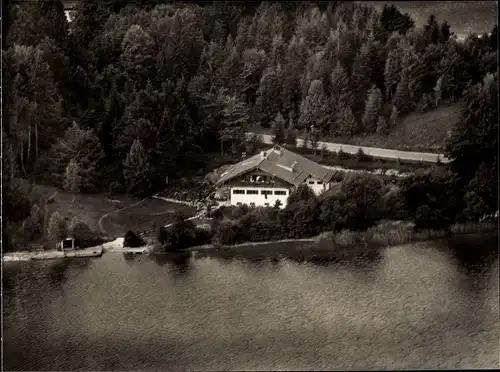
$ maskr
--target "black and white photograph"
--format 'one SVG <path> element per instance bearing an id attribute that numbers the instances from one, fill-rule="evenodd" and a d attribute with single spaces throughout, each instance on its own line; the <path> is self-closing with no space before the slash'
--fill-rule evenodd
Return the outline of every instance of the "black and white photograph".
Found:
<path id="1" fill-rule="evenodd" d="M 498 1 L 202 1 L 142 0 L 1 0 L 1 207 L 2 371 L 320 371 L 500 369 L 499 223 Z"/>

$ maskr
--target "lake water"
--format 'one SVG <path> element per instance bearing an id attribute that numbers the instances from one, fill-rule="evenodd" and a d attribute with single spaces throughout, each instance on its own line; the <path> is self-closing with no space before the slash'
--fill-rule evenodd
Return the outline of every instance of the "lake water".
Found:
<path id="1" fill-rule="evenodd" d="M 499 313 L 497 236 L 435 241 L 388 248 L 367 254 L 353 252 L 334 256 L 329 262 L 313 263 L 302 260 L 230 257 L 158 258 L 146 257 L 126 258 L 119 254 L 105 254 L 103 258 L 4 264 L 4 369 L 9 370 L 286 370 L 449 368 L 490 368 L 499 366 Z"/>

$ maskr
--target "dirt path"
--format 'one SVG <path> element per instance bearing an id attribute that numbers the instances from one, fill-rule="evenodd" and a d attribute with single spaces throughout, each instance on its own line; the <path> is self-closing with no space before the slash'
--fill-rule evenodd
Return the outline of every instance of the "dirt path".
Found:
<path id="1" fill-rule="evenodd" d="M 157 195 L 154 195 L 153 198 L 159 199 L 164 201 L 166 202 L 173 203 L 182 204 L 193 207 L 197 207 L 194 203 L 190 202 L 173 199 L 169 198 L 161 197 Z M 187 221 L 193 220 L 199 218 L 203 216 L 203 212 L 198 212 L 193 216 L 186 219 Z M 169 227 L 173 225 L 173 223 L 171 223 L 164 226 L 165 227 Z"/>
<path id="2" fill-rule="evenodd" d="M 103 214 L 98 222 L 98 226 L 100 230 L 103 235 L 107 235 L 107 232 L 102 225 L 104 219 L 110 215 L 114 213 L 120 212 L 128 208 L 134 207 L 146 201 L 150 197 L 142 199 L 138 202 L 124 207 L 114 211 Z M 105 251 L 109 252 L 117 249 L 123 247 L 123 237 L 119 237 L 114 240 L 110 242 L 104 244 Z M 196 206 L 192 203 L 178 200 L 174 199 L 166 198 L 155 195 L 151 196 L 157 199 L 162 200 L 168 203 L 174 203 L 187 205 L 192 207 Z M 194 220 L 203 216 L 203 213 L 200 212 L 189 218 L 186 220 Z M 174 224 L 172 223 L 165 225 L 165 227 L 169 227 Z M 162 212 L 159 214 L 167 213 L 169 212 Z"/>
<path id="3" fill-rule="evenodd" d="M 129 205 L 114 211 L 106 213 L 102 216 L 98 222 L 98 226 L 101 232 L 101 234 L 106 235 L 107 233 L 105 229 L 103 228 L 102 223 L 103 220 L 110 215 L 124 210 L 138 205 L 144 202 L 144 201 L 149 198 L 144 198 L 138 202 L 131 205 Z"/>

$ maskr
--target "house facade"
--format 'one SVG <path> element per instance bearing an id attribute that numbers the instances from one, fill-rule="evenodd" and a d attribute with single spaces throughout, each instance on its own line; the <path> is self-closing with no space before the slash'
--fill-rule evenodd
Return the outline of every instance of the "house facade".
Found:
<path id="1" fill-rule="evenodd" d="M 336 172 L 280 146 L 274 146 L 273 148 L 261 152 L 239 163 L 233 165 L 224 173 L 216 184 L 217 189 L 224 189 L 228 191 L 230 205 L 267 206 L 273 207 L 279 199 L 281 207 L 286 206 L 288 197 L 299 185 L 306 184 L 318 195 L 330 189 Z"/>

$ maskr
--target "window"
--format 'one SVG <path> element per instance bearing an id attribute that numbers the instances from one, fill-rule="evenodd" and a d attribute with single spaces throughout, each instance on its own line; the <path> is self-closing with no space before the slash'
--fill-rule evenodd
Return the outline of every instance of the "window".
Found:
<path id="1" fill-rule="evenodd" d="M 312 185 L 313 183 L 314 185 L 314 181 L 309 180 L 311 181 L 307 182 Z"/>
<path id="2" fill-rule="evenodd" d="M 268 207 L 269 205 L 269 203 L 265 203 L 265 206 Z"/>
<path id="3" fill-rule="evenodd" d="M 237 206 L 241 206 L 243 204 L 241 202 L 237 202 L 236 204 Z"/>
<path id="4" fill-rule="evenodd" d="M 273 192 L 270 190 L 261 190 L 261 195 L 272 195 Z"/>
<path id="5" fill-rule="evenodd" d="M 323 184 L 323 182 L 321 181 L 317 181 L 317 184 Z"/>
<path id="6" fill-rule="evenodd" d="M 233 194 L 245 194 L 245 190 L 241 190 L 235 189 L 233 190 Z"/>
<path id="7" fill-rule="evenodd" d="M 274 195 L 286 195 L 286 191 L 276 191 L 275 190 Z"/>
<path id="8" fill-rule="evenodd" d="M 246 193 L 248 195 L 258 195 L 258 190 L 247 190 Z"/>

